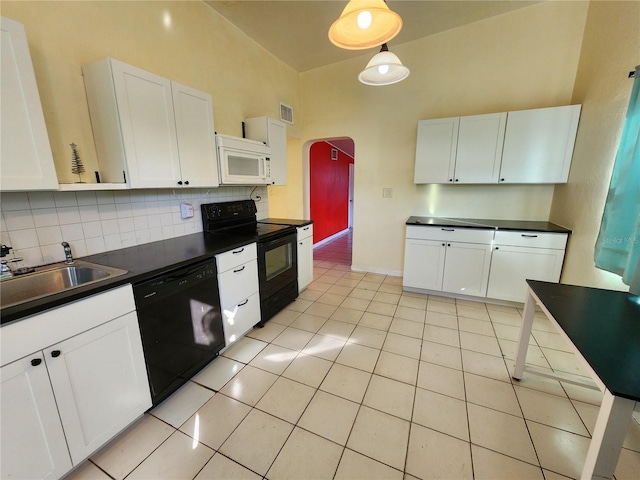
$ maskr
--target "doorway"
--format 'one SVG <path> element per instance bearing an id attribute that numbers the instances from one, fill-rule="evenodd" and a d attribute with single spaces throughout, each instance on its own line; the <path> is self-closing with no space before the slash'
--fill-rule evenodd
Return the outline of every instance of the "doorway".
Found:
<path id="1" fill-rule="evenodd" d="M 305 186 L 305 195 L 309 216 L 314 222 L 314 260 L 322 262 L 330 262 L 345 265 L 351 265 L 352 253 L 352 246 L 354 191 L 354 143 L 352 138 L 320 139 L 307 143 L 308 152 Z"/>

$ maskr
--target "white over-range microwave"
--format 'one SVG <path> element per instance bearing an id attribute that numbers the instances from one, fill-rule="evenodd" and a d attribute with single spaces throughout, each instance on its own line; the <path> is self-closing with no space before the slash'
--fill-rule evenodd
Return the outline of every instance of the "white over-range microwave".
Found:
<path id="1" fill-rule="evenodd" d="M 225 185 L 265 185 L 272 184 L 271 175 L 271 149 L 262 142 L 219 134 L 215 135 L 218 154 L 220 184 Z"/>

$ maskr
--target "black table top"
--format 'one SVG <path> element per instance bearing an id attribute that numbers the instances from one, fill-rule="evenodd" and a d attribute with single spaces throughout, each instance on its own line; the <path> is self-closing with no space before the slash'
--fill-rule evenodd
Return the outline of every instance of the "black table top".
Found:
<path id="1" fill-rule="evenodd" d="M 570 229 L 545 221 L 506 220 L 486 219 L 456 218 L 432 217 L 410 216 L 405 225 L 424 226 L 435 226 L 446 227 L 467 228 L 521 231 L 533 231 L 551 233 L 573 233 Z"/>
<path id="2" fill-rule="evenodd" d="M 640 296 L 624 292 L 530 280 L 526 280 L 528 284 L 610 392 L 615 395 L 640 402 Z"/>

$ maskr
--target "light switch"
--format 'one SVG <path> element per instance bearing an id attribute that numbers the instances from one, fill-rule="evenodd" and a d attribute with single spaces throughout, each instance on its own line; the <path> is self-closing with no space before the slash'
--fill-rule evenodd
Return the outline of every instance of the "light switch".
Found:
<path id="1" fill-rule="evenodd" d="M 194 208 L 192 204 L 188 203 L 181 203 L 180 207 L 181 211 L 181 218 L 183 219 L 192 218 L 194 215 Z"/>
<path id="2" fill-rule="evenodd" d="M 383 188 L 383 198 L 392 198 L 393 193 L 393 189 L 391 188 Z"/>

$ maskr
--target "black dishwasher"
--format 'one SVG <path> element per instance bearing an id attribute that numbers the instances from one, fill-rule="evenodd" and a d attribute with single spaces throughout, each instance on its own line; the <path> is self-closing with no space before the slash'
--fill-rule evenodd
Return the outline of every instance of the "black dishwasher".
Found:
<path id="1" fill-rule="evenodd" d="M 215 259 L 210 259 L 181 268 L 169 271 L 144 282 L 133 285 L 134 294 L 153 405 L 156 406 L 216 357 L 225 344 L 218 292 L 217 274 Z"/>

